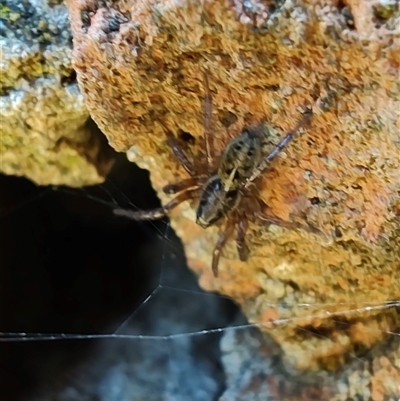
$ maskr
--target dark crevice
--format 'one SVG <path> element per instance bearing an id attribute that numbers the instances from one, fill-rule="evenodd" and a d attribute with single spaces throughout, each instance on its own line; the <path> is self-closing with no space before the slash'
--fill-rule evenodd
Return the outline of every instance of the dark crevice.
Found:
<path id="1" fill-rule="evenodd" d="M 355 28 L 354 19 L 351 9 L 343 0 L 339 0 L 337 5 L 339 13 L 343 16 L 345 22 L 347 27 L 352 30 L 356 29 Z"/>
<path id="2" fill-rule="evenodd" d="M 86 33 L 91 24 L 91 15 L 92 11 L 88 10 L 81 10 L 80 17 L 81 15 L 82 26 L 82 30 L 83 28 Z"/>
<path id="3" fill-rule="evenodd" d="M 192 146 L 193 145 L 195 144 L 196 140 L 194 136 L 188 132 L 186 132 L 182 130 L 180 130 L 178 134 L 178 136 L 181 141 L 186 143 Z"/>
<path id="4" fill-rule="evenodd" d="M 89 132 L 89 138 L 82 137 L 82 142 L 77 142 L 77 138 L 71 139 L 67 137 L 63 137 L 59 138 L 54 148 L 55 151 L 64 144 L 73 149 L 74 149 L 96 168 L 100 176 L 106 176 L 113 164 L 118 154 L 109 144 L 107 139 L 92 119 L 88 118 L 83 129 Z"/>
<path id="5" fill-rule="evenodd" d="M 227 111 L 224 111 L 220 117 L 220 120 L 223 125 L 227 128 L 228 128 L 235 123 L 236 123 L 237 119 L 238 119 L 236 115 L 230 111 L 226 110 Z"/>
<path id="6" fill-rule="evenodd" d="M 77 81 L 77 76 L 75 70 L 71 70 L 70 74 L 66 76 L 62 76 L 61 79 L 61 85 L 63 86 L 67 86 L 73 84 L 75 84 Z"/>
<path id="7" fill-rule="evenodd" d="M 77 190 L 66 188 L 51 189 L 36 186 L 24 178 L 0 176 L 0 187 L 2 195 L 0 202 L 1 243 L 0 262 L 0 332 L 112 333 L 136 311 L 120 333 L 130 333 L 163 335 L 173 332 L 189 333 L 198 330 L 228 326 L 239 309 L 229 300 L 202 293 L 195 276 L 187 267 L 182 245 L 167 225 L 167 221 L 137 222 L 114 216 L 112 212 L 113 207 L 152 209 L 160 205 L 149 182 L 149 173 L 128 162 L 124 154 L 116 154 L 116 161 L 104 184 Z M 209 388 L 214 390 L 208 399 L 215 399 L 225 389 L 225 377 L 221 362 L 219 343 L 223 333 L 166 341 L 161 337 L 159 341 L 119 340 L 102 340 L 8 343 L 0 342 L 0 399 L 9 401 L 63 399 L 68 391 L 79 392 L 79 401 L 99 399 L 97 394 L 99 383 L 106 383 L 119 365 L 123 370 L 121 381 L 131 368 L 135 373 L 129 380 L 140 380 L 141 372 L 146 372 L 147 394 L 154 393 L 160 389 L 159 378 L 166 381 L 171 379 L 180 384 L 176 388 L 177 394 L 189 394 L 187 399 L 196 399 L 195 395 L 205 391 L 202 383 L 216 382 Z M 144 305 L 143 302 L 159 284 L 165 286 Z M 189 370 L 195 379 L 200 376 L 207 378 L 205 382 L 188 379 Z M 160 377 L 155 372 L 161 364 L 165 370 Z M 168 287 L 185 290 L 183 291 L 168 290 Z M 154 369 L 146 370 L 153 362 Z M 101 392 L 111 390 L 103 386 Z M 138 352 L 144 353 L 137 359 Z"/>
<path id="8" fill-rule="evenodd" d="M 318 197 L 314 197 L 310 199 L 310 202 L 312 205 L 316 205 L 320 204 L 320 199 Z"/>

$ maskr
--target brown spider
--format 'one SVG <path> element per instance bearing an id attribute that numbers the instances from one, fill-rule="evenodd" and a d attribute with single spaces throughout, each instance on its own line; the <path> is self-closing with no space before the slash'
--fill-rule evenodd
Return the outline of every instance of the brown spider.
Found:
<path id="1" fill-rule="evenodd" d="M 207 228 L 219 222 L 222 218 L 226 216 L 226 225 L 215 246 L 212 259 L 212 269 L 214 276 L 218 277 L 218 267 L 221 251 L 233 233 L 236 226 L 237 232 L 236 241 L 239 258 L 243 261 L 248 260 L 249 252 L 245 239 L 249 221 L 253 221 L 257 218 L 272 224 L 291 229 L 303 229 L 317 234 L 318 230 L 308 225 L 285 221 L 275 216 L 266 214 L 263 210 L 263 203 L 257 198 L 253 182 L 264 170 L 268 165 L 293 139 L 297 131 L 308 123 L 312 115 L 311 111 L 306 112 L 294 130 L 286 134 L 276 146 L 266 155 L 262 155 L 262 134 L 259 128 L 245 128 L 239 136 L 230 141 L 221 155 L 219 165 L 215 165 L 215 154 L 211 129 L 212 102 L 207 75 L 204 75 L 205 103 L 205 118 L 204 145 L 206 161 L 196 166 L 187 156 L 172 133 L 166 130 L 167 141 L 173 152 L 190 177 L 177 183 L 167 185 L 163 189 L 164 193 L 177 195 L 169 202 L 160 208 L 147 211 L 136 211 L 121 209 L 113 210 L 116 215 L 125 216 L 134 220 L 153 220 L 162 218 L 184 201 L 197 199 L 196 223 L 203 228 Z"/>

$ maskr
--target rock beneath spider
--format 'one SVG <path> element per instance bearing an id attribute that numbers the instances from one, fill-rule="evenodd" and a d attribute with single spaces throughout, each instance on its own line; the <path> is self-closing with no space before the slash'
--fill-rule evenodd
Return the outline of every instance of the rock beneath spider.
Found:
<path id="1" fill-rule="evenodd" d="M 175 158 L 166 139 L 166 131 L 171 131 L 190 161 L 207 155 L 204 134 L 204 96 L 202 71 L 209 71 L 212 101 L 212 138 L 216 157 L 247 127 L 267 122 L 269 134 L 265 149 L 271 150 L 297 122 L 302 111 L 318 97 L 324 100 L 315 111 L 308 131 L 282 151 L 257 180 L 254 193 L 268 206 L 268 212 L 282 221 L 312 225 L 333 239 L 329 245 L 321 237 L 303 230 L 289 230 L 272 224 L 260 225 L 250 222 L 245 239 L 251 253 L 246 262 L 239 261 L 233 241 L 226 244 L 220 259 L 218 280 L 211 274 L 210 259 L 222 228 L 217 224 L 205 229 L 196 224 L 196 202 L 183 202 L 170 215 L 172 224 L 184 243 L 189 265 L 196 272 L 203 287 L 230 296 L 241 306 L 252 323 L 260 323 L 280 346 L 286 363 L 296 370 L 324 369 L 334 370 L 386 338 L 400 326 L 397 306 L 385 302 L 400 299 L 400 265 L 399 222 L 392 210 L 400 201 L 400 149 L 398 141 L 399 95 L 395 32 L 359 31 L 342 27 L 343 19 L 335 3 L 322 9 L 306 4 L 300 6 L 286 2 L 283 9 L 265 10 L 252 20 L 233 2 L 216 1 L 203 3 L 163 1 L 157 3 L 115 2 L 96 7 L 90 1 L 69 2 L 75 43 L 74 61 L 80 83 L 92 115 L 118 151 L 127 151 L 129 159 L 150 170 L 153 183 L 165 205 L 171 197 L 161 191 L 164 186 L 187 179 L 187 171 Z M 356 27 L 362 16 L 355 7 L 352 11 Z M 89 16 L 90 24 L 82 22 L 82 12 Z"/>
<path id="2" fill-rule="evenodd" d="M 247 127 L 235 138 L 228 142 L 220 155 L 215 154 L 211 116 L 212 104 L 207 75 L 204 73 L 205 112 L 204 149 L 191 162 L 181 144 L 172 133 L 165 129 L 166 140 L 177 160 L 190 177 L 175 183 L 166 185 L 163 189 L 164 194 L 177 194 L 177 196 L 161 207 L 153 210 L 135 210 L 115 209 L 114 214 L 137 220 L 155 220 L 165 217 L 184 202 L 193 200 L 197 203 L 196 214 L 196 223 L 204 229 L 219 224 L 224 218 L 226 222 L 213 250 L 211 265 L 214 277 L 218 277 L 218 268 L 221 252 L 236 230 L 236 243 L 238 256 L 241 261 L 248 261 L 250 251 L 246 241 L 246 236 L 249 226 L 249 222 L 261 222 L 265 224 L 274 224 L 289 229 L 302 229 L 309 232 L 319 233 L 319 231 L 310 225 L 287 221 L 264 212 L 267 207 L 256 193 L 255 180 L 268 168 L 270 163 L 276 158 L 295 137 L 299 130 L 307 124 L 313 115 L 308 111 L 293 130 L 288 133 L 270 150 L 263 154 L 263 146 L 267 139 L 261 127 Z"/>

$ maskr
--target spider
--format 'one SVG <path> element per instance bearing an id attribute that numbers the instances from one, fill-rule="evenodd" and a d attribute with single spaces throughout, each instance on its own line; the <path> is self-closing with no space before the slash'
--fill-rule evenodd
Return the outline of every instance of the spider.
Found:
<path id="1" fill-rule="evenodd" d="M 204 141 L 205 161 L 196 164 L 189 159 L 177 139 L 169 130 L 165 129 L 167 141 L 175 156 L 190 177 L 179 182 L 167 185 L 163 188 L 163 192 L 170 195 L 176 195 L 172 200 L 162 207 L 147 211 L 136 211 L 121 209 L 114 209 L 115 214 L 137 220 L 154 220 L 162 218 L 183 202 L 197 200 L 196 223 L 205 229 L 218 223 L 225 217 L 226 224 L 219 237 L 212 254 L 212 269 L 214 276 L 218 277 L 218 266 L 222 250 L 236 229 L 236 240 L 238 256 L 243 261 L 247 260 L 250 252 L 246 242 L 246 234 L 250 221 L 254 221 L 258 218 L 268 224 L 274 224 L 289 229 L 301 229 L 315 233 L 320 233 L 314 227 L 294 222 L 289 222 L 264 212 L 262 202 L 256 195 L 256 188 L 253 183 L 273 160 L 294 138 L 296 133 L 308 123 L 312 116 L 312 111 L 307 111 L 294 129 L 286 134 L 270 152 L 263 156 L 262 149 L 262 133 L 260 127 L 247 127 L 243 129 L 239 136 L 230 141 L 220 156 L 216 158 L 213 141 L 211 121 L 212 111 L 212 100 L 207 75 L 204 74 L 203 84 L 205 93 L 204 118 Z"/>

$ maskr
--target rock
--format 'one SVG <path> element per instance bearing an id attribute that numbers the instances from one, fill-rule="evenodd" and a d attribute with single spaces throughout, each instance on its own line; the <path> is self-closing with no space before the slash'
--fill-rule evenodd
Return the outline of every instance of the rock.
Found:
<path id="1" fill-rule="evenodd" d="M 166 128 L 176 135 L 182 146 L 195 160 L 198 168 L 204 173 L 204 101 L 203 72 L 208 74 L 213 100 L 213 136 L 217 155 L 246 125 L 266 120 L 270 129 L 270 144 L 274 143 L 296 125 L 305 107 L 313 105 L 314 113 L 310 127 L 278 157 L 257 182 L 255 195 L 264 201 L 272 214 L 287 221 L 305 222 L 318 228 L 327 237 L 260 224 L 251 224 L 247 239 L 252 255 L 247 262 L 238 261 L 233 240 L 224 249 L 218 280 L 213 278 L 210 267 L 211 254 L 222 227 L 212 227 L 205 231 L 194 223 L 194 204 L 184 203 L 171 213 L 172 224 L 184 243 L 189 264 L 198 275 L 203 288 L 227 295 L 241 305 L 250 322 L 257 324 L 281 346 L 285 368 L 292 372 L 316 370 L 334 371 L 345 365 L 347 358 L 384 341 L 387 332 L 397 332 L 400 325 L 398 306 L 386 302 L 400 299 L 400 256 L 398 206 L 400 202 L 400 142 L 399 30 L 400 12 L 382 13 L 379 25 L 363 20 L 374 15 L 373 3 L 341 5 L 335 2 L 315 3 L 281 2 L 267 6 L 260 2 L 218 1 L 193 2 L 157 1 L 101 2 L 68 0 L 74 43 L 74 66 L 91 115 L 116 150 L 127 152 L 129 158 L 151 171 L 152 181 L 164 203 L 170 198 L 160 190 L 165 185 L 188 177 L 184 168 L 177 162 L 166 142 Z"/>
<path id="2" fill-rule="evenodd" d="M 78 186 L 102 182 L 105 173 L 110 168 L 111 159 L 101 154 L 106 145 L 102 144 L 95 130 L 90 129 L 89 114 L 76 82 L 76 76 L 71 64 L 72 48 L 72 38 L 68 20 L 68 13 L 61 1 L 32 0 L 23 2 L 7 0 L 1 4 L 1 42 L 2 50 L 1 71 L 2 76 L 0 106 L 2 113 L 1 151 L 2 155 L 1 171 L 6 174 L 24 176 L 42 185 L 59 184 Z"/>
<path id="3" fill-rule="evenodd" d="M 222 356 L 222 361 L 227 377 L 227 389 L 218 401 L 238 400 L 247 401 L 282 400 L 288 401 L 331 400 L 339 401 L 358 400 L 394 400 L 398 398 L 400 381 L 399 372 L 388 359 L 386 355 L 390 354 L 394 358 L 398 358 L 400 354 L 400 338 L 394 336 L 382 347 L 376 347 L 361 359 L 355 358 L 349 361 L 345 368 L 330 374 L 323 370 L 295 375 L 288 371 L 282 363 L 279 352 L 270 337 L 260 335 L 258 330 L 244 326 L 242 329 L 228 329 L 225 333 L 221 342 Z M 372 363 L 365 363 L 367 357 Z"/>

